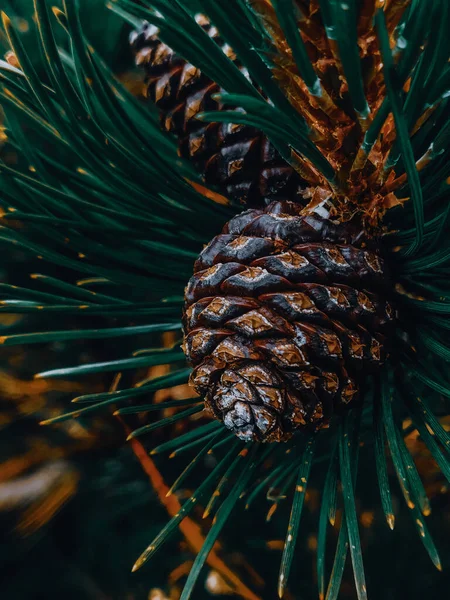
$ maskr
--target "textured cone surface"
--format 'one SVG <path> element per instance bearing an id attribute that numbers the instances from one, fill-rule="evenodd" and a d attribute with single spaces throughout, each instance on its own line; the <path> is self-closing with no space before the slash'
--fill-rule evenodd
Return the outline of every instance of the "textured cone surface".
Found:
<path id="1" fill-rule="evenodd" d="M 160 110 L 162 127 L 178 136 L 180 155 L 191 160 L 204 178 L 206 183 L 217 186 L 226 196 L 250 206 L 263 206 L 275 199 L 289 199 L 304 203 L 302 192 L 306 185 L 296 171 L 285 162 L 265 136 L 250 126 L 224 123 L 203 123 L 195 118 L 199 112 L 224 109 L 222 105 L 211 97 L 223 90 L 198 69 L 180 57 L 158 39 L 157 29 L 145 23 L 141 30 L 132 34 L 131 41 L 138 65 L 143 65 L 147 73 L 146 94 Z M 198 20 L 210 37 L 218 43 L 229 58 L 235 60 L 233 52 L 220 38 L 216 28 L 210 25 L 202 16 Z M 240 67 L 247 76 L 246 70 Z"/>
<path id="2" fill-rule="evenodd" d="M 356 402 L 360 380 L 384 361 L 383 341 L 393 322 L 393 310 L 381 293 L 386 287 L 386 268 L 374 241 L 356 225 L 335 223 L 316 214 L 301 215 L 301 206 L 290 202 L 274 202 L 264 210 L 250 209 L 233 218 L 202 252 L 195 264 L 194 273 L 186 289 L 184 322 L 186 354 L 194 369 L 190 382 L 204 398 L 207 408 L 243 440 L 284 441 L 297 429 L 304 427 L 316 430 L 327 426 L 333 412 Z"/>

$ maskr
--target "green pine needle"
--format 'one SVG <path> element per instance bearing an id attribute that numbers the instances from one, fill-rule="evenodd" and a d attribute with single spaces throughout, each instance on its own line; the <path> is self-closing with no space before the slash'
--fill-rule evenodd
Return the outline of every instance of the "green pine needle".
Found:
<path id="1" fill-rule="evenodd" d="M 374 439 L 375 461 L 382 506 L 388 526 L 392 529 L 394 529 L 395 520 L 387 470 L 385 447 L 385 438 L 383 428 L 381 405 L 381 400 L 379 396 L 379 388 L 377 388 L 377 396 L 373 400 L 373 413 Z"/>
<path id="2" fill-rule="evenodd" d="M 222 504 L 206 537 L 201 550 L 196 557 L 182 592 L 180 600 L 189 600 L 192 595 L 194 587 L 200 574 L 201 570 L 221 531 L 228 519 L 238 500 L 252 476 L 256 465 L 255 456 L 259 448 L 257 444 L 253 444 L 251 449 L 245 448 L 241 453 L 245 452 L 244 461 L 241 472 L 236 481 L 233 487 Z"/>
<path id="3" fill-rule="evenodd" d="M 317 542 L 317 573 L 319 598 L 323 599 L 325 596 L 325 583 L 326 579 L 325 568 L 325 559 L 327 543 L 327 530 L 329 520 L 334 527 L 336 507 L 337 463 L 337 454 L 338 436 L 333 441 L 332 451 L 322 492 L 322 497 L 318 527 Z"/>
<path id="4" fill-rule="evenodd" d="M 191 512 L 209 489 L 228 463 L 236 453 L 236 447 L 238 442 L 235 440 L 225 457 L 212 471 L 194 493 L 182 506 L 177 515 L 175 515 L 140 556 L 133 567 L 133 572 L 142 567 L 161 547 L 169 537 L 177 531 L 179 523 Z"/>
<path id="5" fill-rule="evenodd" d="M 350 450 L 352 445 L 351 438 L 350 420 L 347 414 L 345 415 L 342 423 L 341 434 L 339 438 L 339 457 L 343 500 L 344 498 L 344 516 L 346 524 L 355 581 L 357 594 L 359 600 L 367 600 L 367 593 L 362 556 L 356 508 L 351 459 L 351 454 Z"/>
<path id="6" fill-rule="evenodd" d="M 180 488 L 182 483 L 186 480 L 193 470 L 200 462 L 202 458 L 206 456 L 209 452 L 224 435 L 224 431 L 222 430 L 218 432 L 214 431 L 202 438 L 201 442 L 208 440 L 206 444 L 201 449 L 181 473 L 174 482 L 166 494 L 167 497 L 173 494 L 176 490 Z M 231 436 L 228 436 L 228 441 L 231 441 Z"/>
<path id="7" fill-rule="evenodd" d="M 310 92 L 314 96 L 320 96 L 322 92 L 320 81 L 311 63 L 306 50 L 305 45 L 296 24 L 294 4 L 293 0 L 273 0 L 272 3 L 275 9 L 280 24 L 286 36 L 287 41 L 292 50 L 300 75 L 305 82 Z"/>
<path id="8" fill-rule="evenodd" d="M 294 492 L 294 496 L 281 562 L 278 586 L 278 594 L 281 599 L 283 597 L 289 576 L 294 555 L 295 547 L 299 531 L 299 527 L 307 486 L 314 453 L 316 437 L 312 435 L 307 442 L 303 455 L 301 464 L 298 473 Z"/>
<path id="9" fill-rule="evenodd" d="M 174 363 L 184 360 L 184 354 L 180 351 L 155 350 L 153 355 L 149 356 L 135 358 L 123 359 L 106 362 L 89 364 L 47 371 L 36 374 L 35 377 L 40 379 L 47 378 L 56 378 L 69 377 L 75 375 L 83 375 L 92 373 L 115 372 L 131 369 Z"/>
<path id="10" fill-rule="evenodd" d="M 203 404 L 200 406 L 195 406 L 175 414 L 175 415 L 162 419 L 158 421 L 141 427 L 137 429 L 132 431 L 127 437 L 127 441 L 142 436 L 162 427 L 169 425 L 198 413 L 203 410 Z"/>
<path id="11" fill-rule="evenodd" d="M 0 338 L 0 343 L 5 346 L 25 345 L 61 341 L 66 341 L 84 339 L 88 340 L 97 339 L 105 339 L 134 336 L 138 335 L 168 331 L 177 331 L 181 327 L 179 323 L 169 323 L 154 324 L 135 326 L 121 327 L 98 329 L 84 329 L 68 330 L 7 335 Z"/>
<path id="12" fill-rule="evenodd" d="M 201 442 L 205 436 L 212 432 L 216 432 L 223 427 L 220 422 L 212 421 L 211 422 L 199 427 L 197 427 L 188 433 L 179 435 L 173 439 L 159 445 L 151 450 L 150 454 L 154 455 L 163 453 L 172 452 L 174 457 L 179 452 L 180 452 L 188 445 L 191 450 L 193 442 Z"/>
<path id="13" fill-rule="evenodd" d="M 375 19 L 380 42 L 380 47 L 384 65 L 383 70 L 388 96 L 391 104 L 395 122 L 398 139 L 406 169 L 412 194 L 412 201 L 414 209 L 416 228 L 416 239 L 413 245 L 407 251 L 408 255 L 414 254 L 419 248 L 422 243 L 423 237 L 424 222 L 423 201 L 422 191 L 413 153 L 406 121 L 401 101 L 401 89 L 394 83 L 399 79 L 395 72 L 395 68 L 390 48 L 388 34 L 383 10 L 378 10 Z"/>

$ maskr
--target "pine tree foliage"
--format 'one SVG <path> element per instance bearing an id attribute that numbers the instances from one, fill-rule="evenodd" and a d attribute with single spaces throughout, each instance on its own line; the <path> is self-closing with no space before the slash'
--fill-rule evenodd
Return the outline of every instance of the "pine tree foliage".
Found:
<path id="1" fill-rule="evenodd" d="M 447 413 L 450 396 L 449 273 L 450 152 L 448 6 L 446 0 L 348 0 L 198 1 L 200 10 L 213 22 L 250 73 L 247 79 L 197 23 L 193 11 L 178 0 L 114 0 L 109 7 L 137 27 L 142 18 L 159 27 L 162 39 L 221 86 L 226 104 L 244 109 L 200 114 L 204 121 L 243 123 L 264 131 L 285 160 L 311 181 L 311 204 L 332 196 L 334 215 L 343 219 L 357 211 L 364 215 L 365 224 L 383 233 L 383 247 L 396 284 L 392 299 L 400 315 L 390 357 L 380 374 L 367 377 L 364 403 L 332 421 L 331 427 L 315 436 L 296 435 L 284 444 L 241 443 L 218 423 L 208 421 L 153 449 L 153 453 L 167 454 L 195 450 L 197 458 L 214 448 L 222 459 L 138 559 L 135 568 L 142 566 L 176 530 L 180 521 L 201 503 L 216 517 L 186 582 L 181 600 L 189 599 L 208 554 L 237 505 L 250 505 L 268 489 L 281 490 L 275 504 L 291 489 L 294 493 L 280 571 L 279 594 L 284 594 L 294 558 L 308 476 L 317 461 L 326 460 L 330 465 L 322 490 L 317 566 L 320 597 L 337 598 L 347 556 L 351 559 L 359 600 L 367 597 L 355 502 L 361 440 L 373 444 L 373 464 L 367 465 L 378 479 L 382 509 L 391 530 L 395 522 L 387 464 L 392 464 L 418 534 L 433 563 L 441 569 L 439 555 L 425 522 L 430 506 L 416 466 L 404 442 L 403 420 L 410 418 L 446 478 L 450 481 L 450 437 L 438 418 Z M 175 140 L 160 130 L 158 111 L 141 105 L 113 76 L 82 30 L 78 1 L 66 0 L 62 9 L 52 8 L 46 0 L 34 0 L 35 24 L 33 53 L 11 15 L 2 12 L 3 26 L 21 68 L 0 62 L 0 101 L 6 116 L 6 134 L 22 158 L 14 167 L 0 162 L 2 227 L 0 239 L 5 253 L 15 245 L 42 261 L 42 273 L 32 274 L 29 286 L 2 285 L 0 312 L 67 319 L 67 329 L 29 330 L 25 319 L 1 339 L 4 345 L 32 344 L 60 340 L 132 338 L 137 351 L 118 360 L 75 365 L 36 374 L 39 378 L 77 377 L 92 373 L 127 372 L 157 365 L 171 365 L 170 373 L 114 391 L 75 397 L 75 410 L 47 422 L 52 424 L 114 408 L 121 414 L 148 413 L 148 423 L 131 433 L 133 438 L 201 411 L 203 404 L 198 396 L 178 402 L 182 409 L 169 419 L 153 419 L 152 393 L 188 381 L 190 371 L 180 347 L 183 289 L 199 251 L 238 209 L 212 190 L 207 190 L 191 165 L 178 157 Z M 336 503 L 342 499 L 344 510 L 332 570 L 325 560 L 328 521 L 334 524 Z M 72 316 L 98 317 L 99 328 L 70 328 Z M 177 342 L 172 348 L 154 347 L 155 335 L 175 331 Z M 185 478 L 198 463 L 194 460 L 179 478 Z M 277 468 L 265 470 L 271 458 Z"/>

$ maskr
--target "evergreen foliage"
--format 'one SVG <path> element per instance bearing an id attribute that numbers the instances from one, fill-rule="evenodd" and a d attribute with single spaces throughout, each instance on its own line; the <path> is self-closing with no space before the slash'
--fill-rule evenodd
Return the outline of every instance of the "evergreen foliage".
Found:
<path id="1" fill-rule="evenodd" d="M 20 31 L 13 10 L 3 5 L 3 27 L 21 68 L 0 61 L 0 102 L 5 113 L 8 141 L 21 157 L 17 165 L 0 164 L 2 226 L 0 238 L 4 253 L 18 247 L 42 267 L 28 283 L 1 285 L 0 313 L 28 315 L 3 331 L 2 344 L 9 346 L 57 341 L 102 340 L 105 346 L 120 338 L 133 344 L 134 350 L 118 358 L 45 369 L 36 378 L 76 378 L 91 374 L 124 373 L 123 386 L 113 391 L 84 394 L 73 400 L 75 409 L 45 422 L 52 426 L 73 418 L 86 419 L 104 410 L 115 410 L 133 426 L 132 439 L 183 419 L 189 423 L 186 432 L 151 449 L 153 454 L 196 452 L 181 477 L 191 476 L 201 457 L 212 450 L 219 459 L 215 467 L 200 479 L 199 488 L 150 544 L 135 564 L 139 568 L 160 549 L 188 514 L 200 504 L 216 517 L 183 588 L 182 600 L 195 597 L 194 587 L 208 555 L 238 505 L 252 507 L 267 491 L 275 506 L 292 491 L 294 495 L 281 563 L 278 591 L 281 597 L 294 574 L 295 546 L 301 545 L 301 516 L 309 473 L 326 463 L 318 528 L 317 571 L 320 597 L 337 599 L 347 557 L 351 559 L 358 598 L 364 600 L 367 594 L 357 517 L 358 472 L 370 468 L 376 478 L 387 525 L 393 530 L 395 521 L 389 473 L 392 464 L 415 527 L 432 563 L 441 570 L 440 556 L 425 522 L 430 506 L 418 471 L 404 440 L 406 419 L 416 428 L 446 479 L 450 481 L 450 436 L 439 419 L 448 413 L 450 394 L 449 280 L 450 144 L 448 8 L 446 0 L 382 2 L 321 0 L 313 3 L 321 15 L 329 41 L 336 45 L 348 87 L 345 110 L 360 124 L 361 143 L 353 159 L 369 156 L 390 118 L 397 132 L 382 169 L 394 173 L 400 205 L 382 211 L 383 245 L 397 283 L 394 299 L 400 316 L 392 356 L 379 376 L 367 376 L 366 402 L 332 422 L 330 429 L 310 438 L 299 434 L 285 444 L 243 444 L 216 422 L 190 419 L 204 406 L 198 397 L 177 401 L 182 410 L 169 418 L 156 417 L 152 400 L 154 392 L 187 382 L 190 373 L 180 346 L 183 291 L 198 253 L 238 209 L 213 193 L 204 194 L 203 183 L 190 164 L 178 157 L 175 141 L 160 129 L 158 114 L 131 95 L 112 73 L 103 55 L 93 48 L 82 24 L 84 5 L 77 0 L 65 0 L 59 9 L 44 0 L 34 0 L 35 29 L 26 35 Z M 226 103 L 245 110 L 203 113 L 203 121 L 242 122 L 264 131 L 284 158 L 297 168 L 299 160 L 313 169 L 321 184 L 345 196 L 346 176 L 321 146 L 310 123 L 300 114 L 273 73 L 279 68 L 276 45 L 258 17 L 269 2 L 199 0 L 194 9 L 179 0 L 113 0 L 107 7 L 134 26 L 144 19 L 158 26 L 163 40 L 224 88 Z M 297 30 L 297 19 L 309 3 L 276 0 L 271 3 L 307 93 L 320 104 L 326 93 Z M 386 95 L 373 115 L 365 94 L 364 71 L 357 45 L 357 23 L 366 8 L 381 52 Z M 198 7 L 214 23 L 251 74 L 248 80 L 193 20 Z M 334 525 L 337 506 L 343 510 L 333 565 L 328 564 L 329 523 Z M 139 368 L 170 364 L 170 373 L 151 379 L 141 378 Z M 174 347 L 159 347 L 160 334 L 174 331 Z M 395 29 L 389 30 L 392 12 L 404 7 Z M 256 82 L 270 102 L 266 102 L 251 81 Z M 372 448 L 371 452 L 359 452 L 362 443 Z M 144 413 L 144 425 L 133 416 Z"/>

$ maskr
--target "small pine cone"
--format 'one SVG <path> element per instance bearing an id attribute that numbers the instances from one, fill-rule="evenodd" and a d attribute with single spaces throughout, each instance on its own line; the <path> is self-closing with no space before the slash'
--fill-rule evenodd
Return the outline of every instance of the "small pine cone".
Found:
<path id="1" fill-rule="evenodd" d="M 352 223 L 337 224 L 314 213 L 302 215 L 300 205 L 288 202 L 275 202 L 263 210 L 248 210 L 233 218 L 202 252 L 195 264 L 194 273 L 186 288 L 183 323 L 185 334 L 184 348 L 189 361 L 195 367 L 190 382 L 205 399 L 206 407 L 231 430 L 244 440 L 285 441 L 298 429 L 305 427 L 315 430 L 327 427 L 333 412 L 354 403 L 357 399 L 360 380 L 371 370 L 379 367 L 385 359 L 384 340 L 393 323 L 394 315 L 390 304 L 382 298 L 387 276 L 385 265 L 377 250 L 376 241 Z"/>
<path id="2" fill-rule="evenodd" d="M 224 195 L 249 206 L 263 206 L 275 199 L 289 199 L 304 203 L 302 192 L 306 185 L 297 172 L 284 161 L 266 137 L 254 128 L 243 125 L 223 123 L 202 123 L 194 117 L 202 111 L 220 110 L 225 107 L 211 97 L 223 90 L 198 69 L 180 57 L 159 39 L 157 28 L 145 23 L 141 30 L 132 33 L 130 40 L 136 59 L 136 64 L 144 67 L 147 73 L 146 94 L 161 111 L 162 128 L 173 133 L 178 137 L 180 155 L 191 160 L 208 184 L 217 186 Z M 208 34 L 222 49 L 229 58 L 236 60 L 230 47 L 221 40 L 217 29 L 210 24 L 205 17 L 199 16 L 197 20 Z M 242 72 L 248 77 L 247 70 L 238 65 Z"/>

